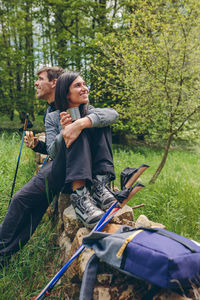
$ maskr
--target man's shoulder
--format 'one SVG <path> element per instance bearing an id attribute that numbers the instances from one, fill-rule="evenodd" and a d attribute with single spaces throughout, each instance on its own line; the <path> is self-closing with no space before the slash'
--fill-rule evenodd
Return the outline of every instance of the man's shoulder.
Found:
<path id="1" fill-rule="evenodd" d="M 95 107 L 93 105 L 89 104 L 88 106 L 88 110 L 94 109 Z"/>
<path id="2" fill-rule="evenodd" d="M 55 110 L 55 111 L 48 113 L 46 117 L 46 121 L 51 120 L 51 121 L 55 120 L 55 121 L 59 119 L 60 119 L 60 111 L 59 110 Z"/>
<path id="3" fill-rule="evenodd" d="M 52 118 L 55 117 L 60 116 L 60 111 L 59 110 L 55 110 L 55 111 L 48 113 L 48 116 Z"/>

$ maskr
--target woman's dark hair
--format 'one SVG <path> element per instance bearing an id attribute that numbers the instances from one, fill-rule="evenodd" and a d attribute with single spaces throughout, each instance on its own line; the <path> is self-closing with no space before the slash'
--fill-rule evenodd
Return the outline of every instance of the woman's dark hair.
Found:
<path id="1" fill-rule="evenodd" d="M 68 92 L 69 94 L 69 89 L 73 81 L 79 76 L 81 76 L 79 72 L 71 71 L 66 71 L 68 72 L 64 72 L 58 79 L 56 83 L 55 98 L 55 103 L 56 109 L 58 109 L 61 111 L 59 112 L 65 111 L 69 108 L 69 104 L 67 98 Z M 80 105 L 80 110 L 81 116 L 82 116 L 86 115 L 87 111 L 88 104 L 84 104 Z"/>

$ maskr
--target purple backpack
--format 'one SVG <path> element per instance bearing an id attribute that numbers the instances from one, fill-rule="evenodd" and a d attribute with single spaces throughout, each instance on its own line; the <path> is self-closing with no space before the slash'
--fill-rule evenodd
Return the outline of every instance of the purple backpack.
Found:
<path id="1" fill-rule="evenodd" d="M 93 232 L 89 235 L 83 238 L 83 242 L 85 246 L 93 249 L 96 256 L 110 265 L 127 274 L 137 278 L 146 280 L 155 285 L 163 288 L 172 289 L 187 288 L 191 286 L 191 283 L 199 285 L 200 281 L 200 245 L 196 242 L 172 232 L 158 228 L 148 228 L 142 227 L 134 228 L 127 226 L 122 226 L 119 231 L 113 234 L 109 234 L 100 232 Z M 89 300 L 86 289 L 83 287 L 87 283 L 87 273 L 90 273 L 89 260 L 84 276 L 81 291 L 81 300 L 85 299 Z M 93 270 L 95 269 L 93 263 Z"/>

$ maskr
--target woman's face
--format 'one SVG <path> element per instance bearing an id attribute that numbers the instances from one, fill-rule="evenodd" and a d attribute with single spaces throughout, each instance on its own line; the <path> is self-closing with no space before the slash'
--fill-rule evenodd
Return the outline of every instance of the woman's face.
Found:
<path id="1" fill-rule="evenodd" d="M 72 83 L 70 86 L 68 96 L 67 94 L 67 98 L 69 103 L 69 108 L 76 107 L 77 107 L 84 103 L 88 103 L 89 99 L 88 98 L 89 92 L 84 80 L 83 80 L 81 76 L 78 76 Z"/>

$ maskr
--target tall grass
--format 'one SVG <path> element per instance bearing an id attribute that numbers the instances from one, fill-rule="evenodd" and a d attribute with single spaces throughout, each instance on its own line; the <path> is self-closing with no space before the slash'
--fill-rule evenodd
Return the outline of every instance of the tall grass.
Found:
<path id="1" fill-rule="evenodd" d="M 131 207 L 144 202 L 145 206 L 134 211 L 135 219 L 141 214 L 144 214 L 153 221 L 163 223 L 167 229 L 200 241 L 200 208 L 199 204 L 200 194 L 200 175 L 199 171 L 200 155 L 199 153 L 176 150 L 171 151 L 165 166 L 155 184 L 149 185 L 148 182 L 155 171 L 162 157 L 162 151 L 152 149 L 145 147 L 122 147 L 114 145 L 113 150 L 116 175 L 116 184 L 120 187 L 120 173 L 126 166 L 137 167 L 143 163 L 151 165 L 139 179 L 146 187 L 135 196 L 130 203 Z M 46 214 L 32 237 L 26 246 L 16 254 L 12 258 L 8 266 L 0 271 L 0 299 L 5 300 L 26 299 L 33 299 L 53 276 L 54 276 L 60 267 L 59 250 L 56 245 L 55 240 L 56 235 L 51 223 Z M 19 152 L 21 136 L 17 134 L 11 135 L 3 133 L 0 137 L 0 217 L 2 221 L 7 210 L 11 188 Z M 34 153 L 25 147 L 23 147 L 16 183 L 15 192 L 29 180 L 33 175 L 35 170 Z M 62 295 L 56 297 L 60 292 L 60 287 L 54 287 L 53 295 L 48 299 L 64 299 Z"/>
<path id="2" fill-rule="evenodd" d="M 139 180 L 147 186 L 142 190 L 131 200 L 130 204 L 133 206 L 138 204 L 145 203 L 144 207 L 134 211 L 135 217 L 136 219 L 140 214 L 144 214 L 153 221 L 161 223 L 165 225 L 167 229 L 199 241 L 200 239 L 200 207 L 199 203 L 200 197 L 200 174 L 199 170 L 200 164 L 200 153 L 177 150 L 171 150 L 168 157 L 165 167 L 155 183 L 150 185 L 148 183 L 160 162 L 163 154 L 163 150 L 157 150 L 145 147 L 137 147 L 131 148 L 125 147 L 114 147 L 114 160 L 116 168 L 117 180 L 117 184 L 119 185 L 120 171 L 127 166 L 137 167 L 143 163 L 150 165 L 150 168 L 146 170 Z"/>
<path id="3" fill-rule="evenodd" d="M 22 124 L 19 117 L 19 113 L 16 111 L 15 110 L 13 121 L 11 121 L 8 115 L 4 115 L 6 114 L 0 112 L 0 129 L 6 131 L 6 130 L 11 131 L 18 131 L 19 128 L 23 127 L 24 124 Z M 34 125 L 32 129 L 30 129 L 37 132 L 41 132 L 44 131 L 43 114 L 41 115 L 35 115 L 35 120 L 33 121 L 31 116 L 29 116 L 30 120 Z M 44 112 L 46 110 L 45 108 Z"/>
<path id="4" fill-rule="evenodd" d="M 52 277 L 57 271 L 59 263 L 59 252 L 55 242 L 55 234 L 50 221 L 46 214 L 41 223 L 27 245 L 16 254 L 12 256 L 11 260 L 8 266 L 0 270 L 0 300 L 33 299 L 45 285 L 47 281 L 47 276 Z M 10 197 L 11 189 L 18 157 L 21 137 L 19 134 L 11 134 L 1 133 L 0 136 L 0 198 L 0 221 L 1 223 L 7 211 Z M 22 152 L 16 180 L 15 192 L 27 182 L 34 174 L 35 170 L 34 152 L 24 146 Z M 58 296 L 53 299 L 60 299 Z"/>
<path id="5" fill-rule="evenodd" d="M 20 143 L 21 135 L 14 133 L 16 134 L 9 135 L 5 133 L 1 133 L 0 138 L 0 180 L 1 178 L 0 186 L 0 222 L 4 216 L 4 213 L 7 208 L 9 203 L 12 185 L 17 164 L 18 157 L 20 148 Z M 15 188 L 14 192 L 18 190 L 22 186 L 32 177 L 34 170 L 34 162 L 32 153 L 28 153 L 27 149 L 23 148 L 19 166 L 16 180 L 15 184 Z"/>

